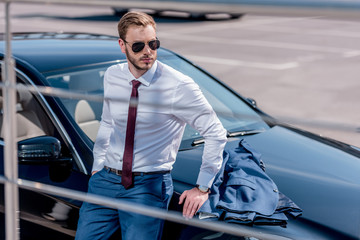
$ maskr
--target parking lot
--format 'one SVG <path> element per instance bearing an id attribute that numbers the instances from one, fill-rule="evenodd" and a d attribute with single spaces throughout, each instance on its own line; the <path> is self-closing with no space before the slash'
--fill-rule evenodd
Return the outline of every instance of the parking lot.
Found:
<path id="1" fill-rule="evenodd" d="M 360 147 L 360 83 L 359 79 L 360 75 L 360 26 L 358 22 L 339 19 L 330 19 L 319 16 L 307 17 L 275 16 L 258 16 L 247 14 L 238 19 L 218 18 L 208 20 L 189 18 L 182 14 L 170 14 L 164 17 L 154 17 L 158 24 L 158 36 L 163 47 L 173 50 L 204 68 L 243 95 L 255 99 L 259 107 L 269 114 L 311 131 L 355 145 Z M 40 31 L 86 32 L 117 35 L 116 25 L 119 17 L 114 15 L 110 7 L 97 7 L 27 4 L 11 4 L 11 27 L 13 32 Z M 4 3 L 0 7 L 0 31 L 5 32 Z"/>

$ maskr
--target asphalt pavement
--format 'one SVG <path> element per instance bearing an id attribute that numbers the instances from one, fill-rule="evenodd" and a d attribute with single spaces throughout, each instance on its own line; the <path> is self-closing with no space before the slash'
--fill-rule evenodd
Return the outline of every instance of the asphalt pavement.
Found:
<path id="1" fill-rule="evenodd" d="M 163 47 L 170 49 L 184 56 L 205 69 L 244 96 L 254 98 L 261 109 L 271 115 L 307 130 L 360 147 L 360 66 L 360 23 L 354 20 L 331 19 L 319 16 L 306 17 L 278 16 L 262 16 L 246 14 L 238 19 L 231 19 L 224 15 L 210 15 L 208 19 L 189 18 L 187 14 L 171 12 L 162 16 L 155 16 L 158 26 L 158 36 Z M 11 28 L 13 32 L 42 31 L 85 32 L 117 35 L 116 25 L 119 19 L 110 7 L 99 7 L 13 3 L 11 7 Z M 5 32 L 5 4 L 0 3 L 0 31 Z"/>

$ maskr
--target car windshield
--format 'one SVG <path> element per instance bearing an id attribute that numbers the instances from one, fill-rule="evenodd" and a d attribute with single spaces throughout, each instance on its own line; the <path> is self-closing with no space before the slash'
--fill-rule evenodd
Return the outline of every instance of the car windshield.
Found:
<path id="1" fill-rule="evenodd" d="M 224 127 L 230 132 L 264 130 L 270 128 L 255 111 L 240 98 L 214 79 L 188 62 L 175 55 L 167 55 L 165 56 L 159 56 L 158 60 L 178 70 L 194 79 L 200 87 L 203 93 L 217 114 Z M 95 66 L 85 69 L 73 69 L 69 72 L 48 76 L 47 78 L 51 86 L 65 90 L 90 96 L 103 94 L 103 76 L 106 69 L 109 65 L 104 65 L 100 66 Z M 101 119 L 102 105 L 101 101 L 82 100 L 78 97 L 70 98 L 60 98 L 60 99 L 74 122 L 76 122 L 83 131 L 94 141 L 96 137 L 98 126 Z M 184 135 L 183 140 L 187 140 L 201 138 L 200 134 L 195 130 L 187 125 Z"/>

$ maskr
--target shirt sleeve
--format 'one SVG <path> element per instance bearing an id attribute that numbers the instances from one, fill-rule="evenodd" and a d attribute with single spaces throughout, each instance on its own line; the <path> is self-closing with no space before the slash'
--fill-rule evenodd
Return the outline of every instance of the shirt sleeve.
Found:
<path id="1" fill-rule="evenodd" d="M 199 87 L 191 78 L 184 78 L 178 85 L 174 92 L 173 103 L 173 114 L 178 118 L 182 120 L 198 131 L 204 138 L 205 142 L 202 158 L 202 162 L 197 180 L 197 184 L 209 187 L 211 186 L 218 171 L 220 170 L 223 159 L 223 151 L 227 140 L 226 136 L 227 132 L 222 125 L 213 109 L 204 96 Z"/>
<path id="2" fill-rule="evenodd" d="M 107 83 L 106 78 L 107 74 L 105 72 L 104 79 L 104 98 L 102 115 L 100 125 L 97 136 L 95 142 L 93 152 L 94 161 L 93 163 L 92 172 L 101 170 L 104 167 L 105 157 L 108 147 L 109 147 L 110 137 L 113 127 L 113 123 L 110 112 L 109 105 L 109 99 L 106 98 Z"/>

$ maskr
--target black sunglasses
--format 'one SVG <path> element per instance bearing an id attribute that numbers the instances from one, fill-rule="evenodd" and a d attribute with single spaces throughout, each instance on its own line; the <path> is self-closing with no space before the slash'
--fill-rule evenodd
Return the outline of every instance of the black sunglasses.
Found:
<path id="1" fill-rule="evenodd" d="M 131 46 L 133 52 L 135 53 L 139 52 L 143 50 L 145 46 L 145 43 L 143 42 L 134 42 Z M 160 46 L 160 42 L 157 38 L 156 40 L 152 40 L 148 42 L 150 49 L 155 50 L 159 48 Z M 130 45 L 127 41 L 123 39 L 124 42 Z"/>

